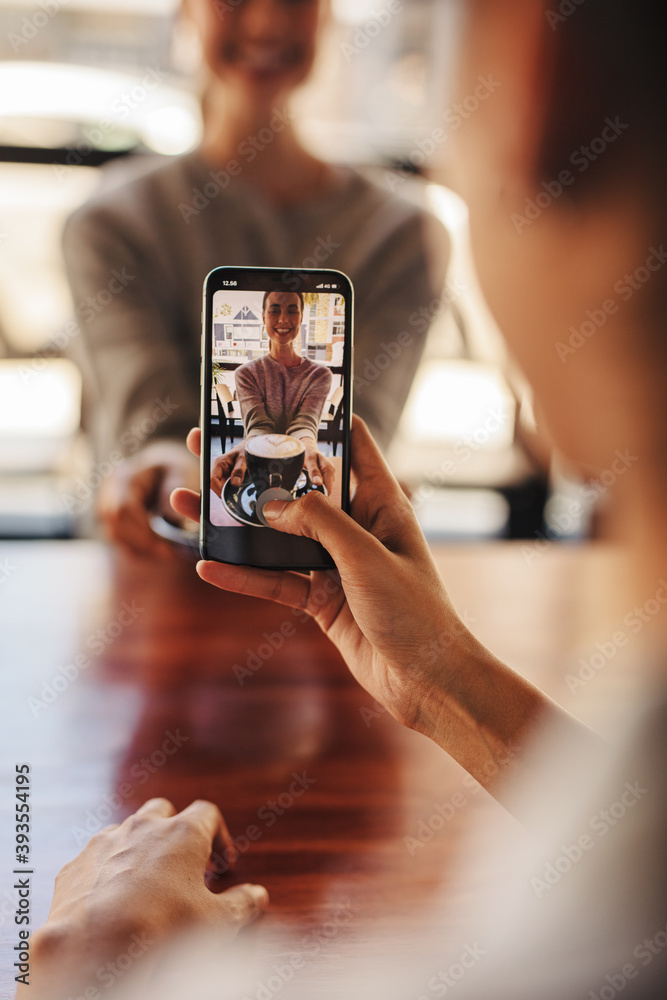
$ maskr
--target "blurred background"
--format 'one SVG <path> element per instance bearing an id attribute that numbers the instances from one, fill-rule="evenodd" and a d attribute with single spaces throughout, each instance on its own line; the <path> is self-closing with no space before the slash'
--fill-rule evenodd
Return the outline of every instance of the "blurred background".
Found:
<path id="1" fill-rule="evenodd" d="M 60 256 L 60 234 L 66 215 L 92 194 L 103 163 L 118 156 L 176 156 L 196 147 L 200 134 L 196 43 L 171 0 L 14 0 L 0 4 L 0 532 L 0 537 L 75 537 L 92 529 L 85 503 L 69 511 L 62 498 L 86 491 L 92 452 L 80 428 L 81 380 L 78 369 L 61 355 L 77 331 Z M 389 457 L 396 474 L 411 487 L 419 517 L 429 538 L 461 540 L 516 537 L 532 540 L 585 538 L 594 512 L 581 485 L 566 480 L 548 460 L 534 461 L 526 448 L 532 419 L 529 395 L 505 355 L 501 338 L 480 294 L 469 254 L 466 205 L 448 188 L 448 143 L 431 139 L 447 112 L 456 66 L 455 40 L 458 5 L 452 0 L 394 0 L 392 19 L 377 36 L 369 27 L 379 5 L 368 0 L 333 0 L 333 22 L 315 74 L 294 103 L 300 130 L 311 148 L 328 160 L 355 164 L 375 174 L 378 183 L 425 202 L 449 230 L 453 249 L 443 308 L 433 320 L 425 355 Z M 148 72 L 159 84 L 136 97 Z"/>

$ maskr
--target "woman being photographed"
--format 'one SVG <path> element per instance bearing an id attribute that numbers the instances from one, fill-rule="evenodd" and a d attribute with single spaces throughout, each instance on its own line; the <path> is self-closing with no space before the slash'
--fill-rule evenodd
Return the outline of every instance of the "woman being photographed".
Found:
<path id="1" fill-rule="evenodd" d="M 150 509 L 174 518 L 168 499 L 173 487 L 197 480 L 197 468 L 182 441 L 188 428 L 198 421 L 202 281 L 218 265 L 328 267 L 348 273 L 355 287 L 355 374 L 362 379 L 356 392 L 356 407 L 385 448 L 393 436 L 424 346 L 428 324 L 417 311 L 432 310 L 442 293 L 447 259 L 446 231 L 434 217 L 352 167 L 326 163 L 305 148 L 296 132 L 289 99 L 310 76 L 329 13 L 329 0 L 183 0 L 183 14 L 195 27 L 202 53 L 203 135 L 199 148 L 186 155 L 152 160 L 133 158 L 105 167 L 101 190 L 71 217 L 64 233 L 64 255 L 81 332 L 70 350 L 83 372 L 89 427 L 99 462 L 113 452 L 124 456 L 99 494 L 99 512 L 111 538 L 144 555 L 169 557 L 169 546 L 150 529 Z M 107 287 L 115 274 L 124 275 L 124 287 L 101 311 L 86 308 L 86 302 Z M 399 362 L 379 368 L 374 364 L 402 335 Z"/>
<path id="2" fill-rule="evenodd" d="M 295 349 L 295 344 L 300 337 L 304 306 L 302 293 L 273 291 L 264 295 L 262 313 L 266 337 L 270 340 L 269 354 L 241 365 L 234 373 L 236 392 L 240 404 L 245 434 L 244 441 L 212 462 L 211 484 L 218 496 L 227 477 L 236 485 L 241 485 L 246 471 L 245 442 L 253 437 L 266 434 L 287 434 L 301 440 L 305 448 L 304 466 L 314 486 L 325 484 L 329 493 L 335 476 L 333 463 L 320 452 L 317 442 L 319 425 L 323 408 L 331 388 L 332 376 L 329 368 L 301 356 Z"/>

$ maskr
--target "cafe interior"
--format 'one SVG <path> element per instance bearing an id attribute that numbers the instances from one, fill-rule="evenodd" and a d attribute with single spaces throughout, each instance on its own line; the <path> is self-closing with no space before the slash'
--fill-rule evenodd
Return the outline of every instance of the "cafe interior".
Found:
<path id="1" fill-rule="evenodd" d="M 516 837 L 516 820 L 433 743 L 399 725 L 351 676 L 339 654 L 313 621 L 275 604 L 218 590 L 197 579 L 195 546 L 167 516 L 152 522 L 169 552 L 163 560 L 140 557 L 106 537 L 97 506 L 100 488 L 120 469 L 95 448 L 89 417 L 95 404 L 74 351 L 80 332 L 62 258 L 61 235 L 66 219 L 93 195 L 110 164 L 166 162 L 195 150 L 202 137 L 200 44 L 173 0 L 2 0 L 0 8 L 0 587 L 3 627 L 3 763 L 29 761 L 32 775 L 32 847 L 36 864 L 31 931 L 47 918 L 55 873 L 101 829 L 123 819 L 152 797 L 165 797 L 179 809 L 200 798 L 221 807 L 238 856 L 221 887 L 245 881 L 268 887 L 271 907 L 253 930 L 252 948 L 266 966 L 247 996 L 274 996 L 287 985 L 286 956 L 297 955 L 291 976 L 309 998 L 340 975 L 343 949 L 347 971 L 369 941 L 391 968 L 401 955 L 418 964 L 431 947 L 432 914 L 447 913 L 438 926 L 452 960 L 403 995 L 444 996 L 474 951 L 466 905 L 490 876 L 482 863 L 462 876 L 460 849 L 483 851 L 484 837 Z M 429 326 L 423 352 L 385 460 L 409 497 L 457 613 L 480 640 L 589 726 L 602 728 L 630 680 L 609 656 L 600 671 L 594 658 L 616 554 L 604 545 L 606 485 L 583 481 L 549 448 L 534 411 L 531 389 L 509 353 L 480 288 L 471 252 L 467 206 L 452 185 L 450 120 L 467 118 L 475 107 L 455 105 L 459 4 L 454 0 L 333 0 L 314 71 L 291 101 L 296 131 L 307 150 L 329 163 L 351 165 L 374 184 L 434 217 L 442 233 L 448 268 L 439 300 L 423 303 Z M 331 362 L 331 336 L 318 347 L 312 335 L 312 358 Z M 216 0 L 219 17 L 232 16 L 239 0 Z M 213 395 L 233 414 L 233 385 Z M 228 337 L 261 337 L 238 324 Z M 2 941 L 12 940 L 12 925 L 2 919 Z M 8 991 L 15 977 L 5 970 L 1 986 Z"/>

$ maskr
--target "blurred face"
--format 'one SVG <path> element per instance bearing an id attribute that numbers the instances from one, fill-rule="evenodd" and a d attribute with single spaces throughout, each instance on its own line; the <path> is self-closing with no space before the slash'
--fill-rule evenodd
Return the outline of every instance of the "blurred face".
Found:
<path id="1" fill-rule="evenodd" d="M 301 301 L 296 293 L 286 292 L 273 292 L 268 296 L 265 306 L 263 316 L 267 335 L 271 342 L 277 346 L 283 347 L 293 344 L 300 334 L 302 311 Z"/>
<path id="2" fill-rule="evenodd" d="M 642 381 L 632 324 L 635 320 L 631 308 L 605 317 L 603 332 L 580 338 L 584 345 L 564 355 L 563 349 L 614 294 L 615 283 L 644 259 L 651 240 L 631 193 L 619 185 L 610 196 L 601 191 L 571 206 L 565 188 L 559 198 L 554 176 L 542 177 L 537 166 L 541 134 L 548 128 L 544 49 L 552 33 L 544 17 L 543 4 L 516 0 L 467 0 L 468 18 L 460 70 L 457 101 L 472 109 L 456 134 L 456 186 L 469 206 L 472 244 L 476 266 L 485 296 L 513 355 L 534 389 L 539 414 L 559 451 L 585 474 L 594 474 L 608 467 L 618 447 L 626 447 L 641 437 L 636 420 L 630 428 L 630 416 L 641 412 Z M 567 161 L 575 186 L 579 172 Z M 478 89 L 480 80 L 493 81 L 484 91 Z"/>
<path id="3" fill-rule="evenodd" d="M 197 27 L 206 64 L 218 79 L 232 86 L 247 91 L 266 94 L 288 93 L 306 79 L 313 65 L 319 25 L 326 5 L 325 0 L 185 0 L 185 8 Z"/>

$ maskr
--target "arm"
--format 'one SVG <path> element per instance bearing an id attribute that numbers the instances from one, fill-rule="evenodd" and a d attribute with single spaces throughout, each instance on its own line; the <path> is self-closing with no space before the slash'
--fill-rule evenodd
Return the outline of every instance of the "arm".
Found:
<path id="1" fill-rule="evenodd" d="M 150 252 L 120 210 L 86 205 L 69 220 L 63 236 L 63 251 L 80 330 L 68 351 L 84 374 L 84 408 L 100 468 L 110 468 L 98 496 L 99 513 L 111 537 L 136 552 L 153 556 L 169 556 L 170 548 L 149 530 L 149 508 L 173 518 L 167 500 L 172 484 L 196 483 L 197 470 L 182 443 L 183 430 L 191 425 L 198 411 L 196 362 L 192 365 L 180 303 Z"/>
<path id="2" fill-rule="evenodd" d="M 235 385 L 237 397 L 240 405 L 246 438 L 263 434 L 273 433 L 275 429 L 274 425 L 266 410 L 266 403 L 264 394 L 258 382 L 252 363 L 237 368 L 235 375 Z"/>
<path id="3" fill-rule="evenodd" d="M 510 801 L 508 778 L 517 779 L 531 762 L 525 751 L 537 729 L 553 721 L 578 733 L 589 731 L 484 647 L 456 615 L 410 505 L 362 422 L 356 418 L 353 427 L 353 469 L 358 482 L 350 518 L 317 492 L 289 504 L 268 504 L 264 510 L 275 529 L 316 539 L 334 556 L 339 576 L 323 573 L 307 575 L 240 568 L 209 562 L 198 563 L 199 576 L 220 588 L 270 599 L 308 612 L 337 646 L 358 682 L 397 720 L 433 739 L 504 803 Z M 179 512 L 197 520 L 199 497 L 181 489 L 171 498 Z M 199 432 L 192 432 L 188 442 L 197 451 Z"/>
<path id="4" fill-rule="evenodd" d="M 287 433 L 303 439 L 308 438 L 316 442 L 323 408 L 330 390 L 332 379 L 331 371 L 325 365 L 319 365 L 310 369 L 298 407 L 287 428 Z"/>

